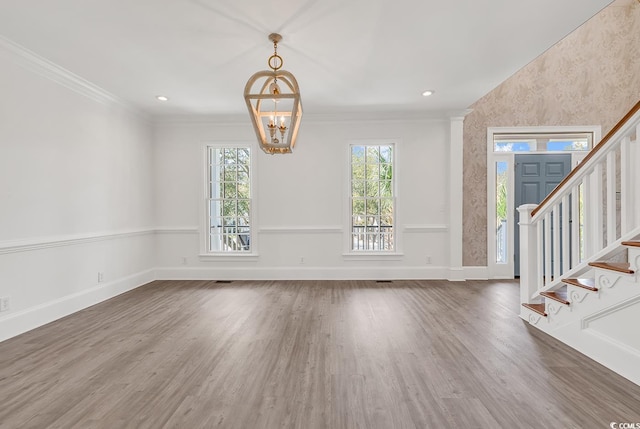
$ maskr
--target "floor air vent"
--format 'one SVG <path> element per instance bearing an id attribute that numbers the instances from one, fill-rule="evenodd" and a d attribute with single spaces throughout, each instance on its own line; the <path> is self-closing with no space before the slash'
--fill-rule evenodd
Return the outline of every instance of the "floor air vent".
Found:
<path id="1" fill-rule="evenodd" d="M 228 280 L 219 280 L 214 283 L 228 284 L 233 282 L 232 281 Z"/>
<path id="2" fill-rule="evenodd" d="M 393 281 L 391 280 L 376 280 L 376 283 L 393 283 Z"/>

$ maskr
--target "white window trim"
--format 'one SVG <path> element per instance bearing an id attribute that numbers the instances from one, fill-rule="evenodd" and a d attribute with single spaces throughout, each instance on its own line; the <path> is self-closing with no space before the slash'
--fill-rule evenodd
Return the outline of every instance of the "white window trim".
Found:
<path id="1" fill-rule="evenodd" d="M 345 201 L 343 219 L 344 219 L 343 240 L 343 259 L 353 261 L 400 260 L 404 255 L 402 251 L 402 237 L 400 225 L 399 208 L 399 176 L 400 164 L 399 147 L 401 144 L 401 139 L 364 139 L 362 140 L 350 140 L 346 146 L 346 151 L 344 173 L 345 180 L 343 201 Z M 363 251 L 353 250 L 351 244 L 352 237 L 351 218 L 352 201 L 351 188 L 351 147 L 358 145 L 389 145 L 393 147 L 393 179 L 394 231 L 394 250 L 390 251 Z"/>
<path id="2" fill-rule="evenodd" d="M 494 139 L 496 134 L 547 134 L 574 133 L 578 134 L 591 133 L 593 137 L 592 148 L 601 140 L 601 126 L 537 126 L 535 127 L 487 127 L 487 265 L 489 278 L 500 279 L 514 279 L 514 233 L 516 226 L 513 221 L 507 223 L 507 263 L 499 264 L 496 260 L 496 232 L 495 227 L 496 207 L 495 183 L 496 179 L 495 164 L 498 160 L 507 162 L 508 179 L 507 194 L 507 213 L 511 214 L 511 220 L 516 209 L 514 199 L 514 158 L 516 154 L 536 153 L 541 154 L 571 154 L 572 170 L 590 151 L 563 151 L 511 152 L 494 152 Z"/>
<path id="3" fill-rule="evenodd" d="M 199 202 L 200 224 L 199 232 L 200 238 L 200 247 L 199 260 L 204 261 L 241 261 L 256 260 L 259 255 L 257 250 L 258 246 L 257 220 L 258 216 L 256 179 L 258 170 L 257 161 L 257 147 L 255 143 L 244 141 L 208 141 L 202 143 L 200 151 L 201 153 L 201 185 Z M 212 252 L 208 251 L 208 242 L 209 238 L 208 227 L 208 182 L 209 178 L 208 165 L 208 151 L 210 147 L 217 148 L 239 148 L 241 147 L 250 149 L 250 158 L 251 213 L 250 238 L 251 248 L 250 252 Z"/>

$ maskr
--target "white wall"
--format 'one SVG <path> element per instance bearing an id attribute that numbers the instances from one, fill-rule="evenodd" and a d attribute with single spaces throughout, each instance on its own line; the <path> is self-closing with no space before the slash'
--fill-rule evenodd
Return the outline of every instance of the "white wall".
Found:
<path id="1" fill-rule="evenodd" d="M 297 145 L 292 155 L 266 155 L 258 149 L 248 118 L 234 123 L 158 120 L 155 127 L 155 155 L 158 271 L 159 278 L 299 278 L 447 278 L 449 262 L 448 187 L 449 119 L 379 120 L 324 120 L 306 115 L 303 120 Z M 204 260 L 199 257 L 200 240 L 198 228 L 203 198 L 203 144 L 247 141 L 254 145 L 258 220 L 257 258 Z M 344 257 L 345 243 L 343 231 L 348 201 L 345 187 L 348 180 L 348 143 L 360 139 L 386 139 L 397 142 L 396 158 L 397 198 L 397 232 L 401 240 L 401 256 L 359 260 Z"/>
<path id="2" fill-rule="evenodd" d="M 3 40 L 0 44 L 0 80 L 3 84 L 0 113 L 0 297 L 9 299 L 10 310 L 0 313 L 0 340 L 7 338 L 144 283 L 152 278 L 154 262 L 152 140 L 150 123 L 110 99 L 109 95 L 65 71 Z M 98 272 L 104 273 L 103 281 L 98 284 Z"/>
<path id="3" fill-rule="evenodd" d="M 227 123 L 202 122 L 192 116 L 188 121 L 159 120 L 154 124 L 100 88 L 4 39 L 0 39 L 0 81 L 5 82 L 0 106 L 0 299 L 8 299 L 9 309 L 0 313 L 0 341 L 54 320 L 157 278 L 263 278 L 448 278 L 450 266 L 449 184 L 450 122 L 448 118 L 391 119 L 387 118 L 304 118 L 295 154 L 287 156 L 269 156 L 259 151 L 247 117 Z M 203 145 L 208 142 L 251 142 L 255 148 L 257 223 L 256 258 L 200 258 L 199 224 L 203 200 Z M 343 255 L 346 251 L 348 143 L 355 140 L 388 140 L 396 143 L 397 211 L 396 234 L 400 253 L 392 257 L 352 258 Z"/>

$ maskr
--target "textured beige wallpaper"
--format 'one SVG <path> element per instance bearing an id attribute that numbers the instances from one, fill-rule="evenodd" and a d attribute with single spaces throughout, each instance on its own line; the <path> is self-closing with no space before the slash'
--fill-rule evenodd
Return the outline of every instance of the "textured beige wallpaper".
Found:
<path id="1" fill-rule="evenodd" d="M 601 12 L 471 106 L 473 110 L 464 120 L 464 178 L 463 265 L 468 266 L 487 266 L 486 170 L 487 127 L 508 126 L 527 126 L 602 125 L 603 137 L 640 99 L 640 3 L 636 0 L 617 0 Z"/>

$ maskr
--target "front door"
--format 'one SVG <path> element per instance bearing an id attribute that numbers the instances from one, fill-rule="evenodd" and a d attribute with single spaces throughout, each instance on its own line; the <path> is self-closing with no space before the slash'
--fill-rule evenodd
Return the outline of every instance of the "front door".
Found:
<path id="1" fill-rule="evenodd" d="M 514 197 L 516 209 L 523 204 L 539 204 L 564 178 L 571 171 L 571 154 L 522 154 L 515 156 L 515 193 Z M 519 227 L 518 228 L 519 214 L 516 210 L 515 216 L 514 247 L 514 276 L 518 277 L 520 264 Z"/>

